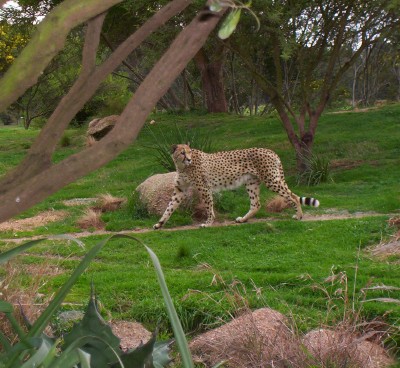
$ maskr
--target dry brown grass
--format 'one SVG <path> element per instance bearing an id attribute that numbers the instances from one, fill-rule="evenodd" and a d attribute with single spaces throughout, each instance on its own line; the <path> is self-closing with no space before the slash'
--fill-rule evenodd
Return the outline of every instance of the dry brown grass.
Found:
<path id="1" fill-rule="evenodd" d="M 40 226 L 46 225 L 47 223 L 59 221 L 63 219 L 67 216 L 67 211 L 58 211 L 50 210 L 38 214 L 35 216 L 23 219 L 15 219 L 17 220 L 12 219 L 4 222 L 0 224 L 0 231 L 13 231 L 15 232 L 28 230 L 32 230 Z"/>
<path id="2" fill-rule="evenodd" d="M 100 194 L 97 199 L 96 204 L 92 209 L 95 211 L 105 212 L 109 212 L 118 210 L 126 201 L 126 199 L 124 198 L 115 197 L 108 193 L 104 194 Z"/>
<path id="3" fill-rule="evenodd" d="M 266 203 L 266 211 L 268 212 L 275 213 L 279 213 L 288 208 L 290 208 L 290 206 L 282 197 L 278 196 L 276 196 Z"/>
<path id="4" fill-rule="evenodd" d="M 39 292 L 46 283 L 50 277 L 63 272 L 61 268 L 52 264 L 24 265 L 17 261 L 9 261 L 5 267 L 5 276 L 0 282 L 0 299 L 14 305 L 14 315 L 21 326 L 25 325 L 24 319 L 32 323 L 36 320 L 47 306 L 52 296 L 52 295 L 47 296 Z M 0 313 L 0 329 L 13 345 L 17 340 L 17 336 L 4 314 Z M 20 284 L 23 279 L 30 281 L 26 284 Z M 51 335 L 51 330 L 49 326 L 45 331 Z"/>
<path id="5" fill-rule="evenodd" d="M 397 229 L 397 231 L 392 235 L 390 240 L 385 240 L 381 241 L 378 245 L 370 246 L 367 250 L 371 255 L 379 259 L 384 260 L 388 259 L 390 257 L 397 259 L 393 262 L 399 262 L 398 257 L 400 257 L 400 216 L 394 216 L 388 220 L 388 225 Z"/>
<path id="6" fill-rule="evenodd" d="M 86 146 L 89 147 L 90 147 L 97 143 L 96 139 L 92 136 L 87 136 L 86 139 Z"/>
<path id="7" fill-rule="evenodd" d="M 84 229 L 88 229 L 92 228 L 100 230 L 100 229 L 104 229 L 105 225 L 105 224 L 101 219 L 101 213 L 100 211 L 96 211 L 90 208 L 86 209 L 84 215 L 80 218 L 78 219 L 77 224 L 80 228 Z"/>
<path id="8" fill-rule="evenodd" d="M 249 293 L 241 282 L 235 280 L 229 284 L 208 265 L 205 269 L 213 273 L 211 283 L 223 286 L 224 292 L 209 294 L 193 290 L 187 297 L 194 293 L 204 295 L 204 297 L 221 305 L 224 299 L 236 312 L 231 313 L 232 321 L 198 336 L 190 342 L 190 348 L 197 363 L 205 367 L 211 367 L 223 361 L 223 366 L 233 368 L 284 368 L 288 367 L 299 368 L 319 367 L 352 368 L 373 368 L 388 367 L 394 361 L 383 347 L 383 340 L 388 334 L 390 327 L 383 322 L 375 320 L 368 323 L 362 320 L 356 306 L 349 297 L 349 287 L 346 273 L 331 274 L 322 284 L 316 285 L 311 278 L 305 279 L 310 281 L 310 287 L 318 289 L 325 293 L 328 299 L 327 322 L 331 322 L 331 327 L 323 326 L 306 334 L 299 331 L 293 317 L 288 317 L 269 308 L 264 308 L 251 312 L 247 300 Z M 329 315 L 337 301 L 344 304 L 344 313 L 341 320 L 333 320 Z M 252 290 L 258 298 L 262 298 L 262 290 L 254 285 Z M 335 292 L 330 296 L 326 284 L 330 284 L 329 290 L 334 285 Z"/>

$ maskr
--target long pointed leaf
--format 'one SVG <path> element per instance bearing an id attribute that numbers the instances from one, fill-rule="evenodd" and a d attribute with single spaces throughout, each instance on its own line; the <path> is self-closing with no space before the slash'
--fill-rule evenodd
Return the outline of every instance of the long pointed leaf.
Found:
<path id="1" fill-rule="evenodd" d="M 43 238 L 35 240 L 31 241 L 30 241 L 19 246 L 2 253 L 0 253 L 0 264 L 3 264 L 23 252 L 29 249 L 35 245 L 47 239 Z"/>
<path id="2" fill-rule="evenodd" d="M 194 367 L 193 362 L 187 341 L 185 335 L 171 298 L 168 290 L 162 270 L 158 259 L 154 252 L 150 248 L 143 244 L 146 248 L 151 258 L 156 271 L 157 276 L 164 299 L 167 308 L 167 312 L 169 316 L 174 333 L 175 338 L 181 355 L 183 366 L 187 368 Z"/>
<path id="3" fill-rule="evenodd" d="M 50 353 L 52 349 L 52 345 L 47 341 L 43 339 L 40 346 L 39 347 L 33 355 L 26 361 L 24 363 L 20 368 L 24 368 L 39 367 L 46 358 L 49 353 Z"/>

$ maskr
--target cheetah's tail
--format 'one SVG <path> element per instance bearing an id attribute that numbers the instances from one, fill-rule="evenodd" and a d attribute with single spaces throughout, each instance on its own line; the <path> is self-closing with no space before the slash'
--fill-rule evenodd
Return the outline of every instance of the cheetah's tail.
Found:
<path id="1" fill-rule="evenodd" d="M 299 198 L 301 205 L 307 205 L 315 207 L 319 207 L 320 203 L 317 199 L 308 197 L 299 197 Z"/>

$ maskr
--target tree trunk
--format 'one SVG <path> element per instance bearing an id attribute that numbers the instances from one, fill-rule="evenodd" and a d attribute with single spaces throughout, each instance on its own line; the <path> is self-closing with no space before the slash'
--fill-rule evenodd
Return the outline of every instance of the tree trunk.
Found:
<path id="1" fill-rule="evenodd" d="M 209 58 L 206 53 L 204 47 L 195 55 L 194 60 L 197 66 L 200 71 L 202 83 L 202 88 L 205 99 L 207 109 L 209 113 L 227 112 L 228 110 L 227 103 L 225 95 L 225 91 L 223 75 L 223 67 L 225 60 L 226 48 L 222 45 L 216 49 L 213 55 Z"/>

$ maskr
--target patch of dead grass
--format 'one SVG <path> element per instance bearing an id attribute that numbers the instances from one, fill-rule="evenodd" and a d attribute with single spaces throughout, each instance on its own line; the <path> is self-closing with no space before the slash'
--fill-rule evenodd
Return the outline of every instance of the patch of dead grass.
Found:
<path id="1" fill-rule="evenodd" d="M 400 216 L 393 216 L 388 221 L 389 226 L 399 229 L 390 237 L 392 238 L 388 241 L 382 241 L 377 245 L 372 246 L 367 248 L 367 251 L 373 256 L 379 259 L 384 260 L 390 257 L 400 257 Z"/>
<path id="2" fill-rule="evenodd" d="M 266 211 L 268 212 L 275 213 L 279 213 L 288 208 L 290 208 L 290 206 L 282 197 L 278 196 L 277 196 L 273 198 L 266 203 Z"/>
<path id="3" fill-rule="evenodd" d="M 23 231 L 32 230 L 38 227 L 45 225 L 50 222 L 54 222 L 59 221 L 67 217 L 67 211 L 58 211 L 50 210 L 52 211 L 47 211 L 40 213 L 37 215 L 29 218 L 21 219 L 15 219 L 4 222 L 0 224 L 0 231 L 11 231 L 16 232 Z"/>
<path id="4" fill-rule="evenodd" d="M 113 196 L 111 194 L 107 193 L 105 194 L 100 194 L 97 199 L 96 204 L 92 209 L 96 211 L 105 212 L 109 212 L 118 210 L 126 201 L 126 199 Z"/>
<path id="5" fill-rule="evenodd" d="M 100 211 L 96 211 L 90 208 L 86 209 L 82 217 L 80 217 L 77 221 L 77 225 L 82 229 L 88 229 L 93 228 L 99 230 L 100 230 L 105 228 L 105 224 L 101 219 L 101 213 Z"/>
<path id="6" fill-rule="evenodd" d="M 47 282 L 50 277 L 63 272 L 61 268 L 52 264 L 45 263 L 33 265 L 26 265 L 14 260 L 9 262 L 5 266 L 5 275 L 0 282 L 0 299 L 13 305 L 14 309 L 14 315 L 21 326 L 25 326 L 24 319 L 32 323 L 38 318 L 48 305 L 53 295 L 46 296 L 39 291 Z M 0 313 L 0 329 L 10 342 L 12 344 L 16 343 L 18 339 L 17 335 L 11 326 L 5 315 Z M 27 274 L 29 276 L 27 284 L 22 285 L 21 280 L 26 278 Z M 47 326 L 46 333 L 51 334 L 51 329 Z"/>

